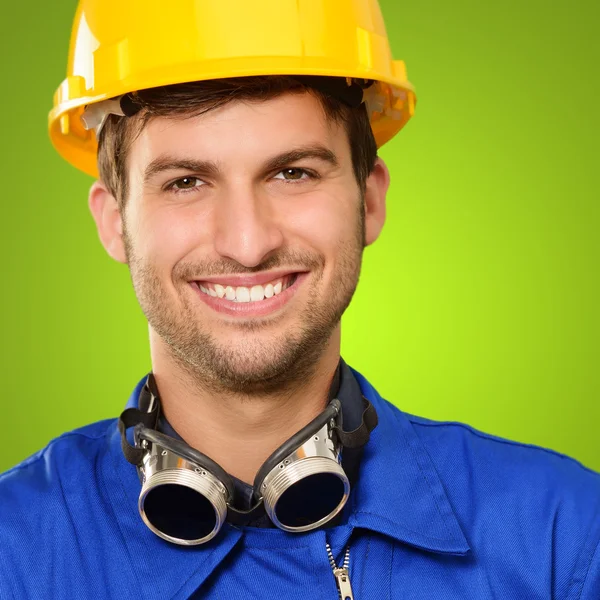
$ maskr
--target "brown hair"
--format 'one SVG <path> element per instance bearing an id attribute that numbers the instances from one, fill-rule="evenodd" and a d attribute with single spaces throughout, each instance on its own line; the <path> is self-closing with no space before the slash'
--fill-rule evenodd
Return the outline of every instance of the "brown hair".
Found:
<path id="1" fill-rule="evenodd" d="M 133 101 L 141 106 L 141 110 L 132 117 L 109 116 L 101 132 L 98 149 L 98 169 L 101 178 L 121 208 L 125 205 L 128 193 L 127 166 L 127 154 L 133 142 L 152 118 L 162 116 L 187 118 L 201 115 L 235 100 L 253 100 L 264 101 L 285 93 L 312 93 L 319 99 L 327 117 L 333 121 L 344 125 L 349 139 L 353 169 L 362 195 L 365 191 L 367 178 L 372 171 L 377 157 L 377 148 L 364 103 L 357 108 L 352 108 L 318 90 L 307 87 L 293 77 L 285 76 L 252 76 L 194 82 L 158 87 L 140 91 L 134 94 Z"/>

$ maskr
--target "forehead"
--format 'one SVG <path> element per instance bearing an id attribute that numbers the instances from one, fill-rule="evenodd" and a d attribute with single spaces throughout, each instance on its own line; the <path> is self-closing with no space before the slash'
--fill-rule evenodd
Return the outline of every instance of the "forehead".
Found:
<path id="1" fill-rule="evenodd" d="M 233 101 L 219 108 L 195 117 L 156 117 L 149 122 L 131 147 L 130 168 L 132 172 L 141 170 L 159 154 L 169 154 L 208 159 L 227 164 L 243 158 L 246 164 L 251 164 L 252 160 L 286 151 L 295 146 L 319 143 L 333 150 L 340 159 L 349 154 L 348 140 L 343 125 L 327 117 L 319 100 L 310 93 L 286 94 L 264 101 Z"/>

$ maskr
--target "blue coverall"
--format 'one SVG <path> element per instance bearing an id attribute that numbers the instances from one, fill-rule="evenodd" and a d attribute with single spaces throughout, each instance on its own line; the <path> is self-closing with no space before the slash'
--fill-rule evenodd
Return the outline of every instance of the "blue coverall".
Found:
<path id="1" fill-rule="evenodd" d="M 432 421 L 405 414 L 382 398 L 362 376 L 354 371 L 364 395 L 374 404 L 380 421 L 364 450 L 358 479 L 339 525 L 303 534 L 293 534 L 270 528 L 225 526 L 211 543 L 194 547 L 175 546 L 154 535 L 140 520 L 137 506 L 140 484 L 134 467 L 123 458 L 115 419 L 102 421 L 63 435 L 36 454 L 0 477 L 0 599 L 133 599 L 156 600 L 198 598 L 221 599 L 338 599 L 338 593 L 326 549 L 329 542 L 338 565 L 350 546 L 349 572 L 355 600 L 491 600 L 600 600 L 600 475 L 555 452 L 495 438 L 458 423 Z M 132 393 L 130 404 L 137 399 L 144 377 Z"/>

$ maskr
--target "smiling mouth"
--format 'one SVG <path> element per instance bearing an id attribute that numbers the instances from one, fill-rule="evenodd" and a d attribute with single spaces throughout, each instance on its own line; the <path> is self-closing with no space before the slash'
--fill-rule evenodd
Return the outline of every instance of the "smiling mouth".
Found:
<path id="1" fill-rule="evenodd" d="M 235 303 L 249 303 L 258 302 L 275 297 L 280 294 L 295 283 L 298 277 L 299 273 L 293 273 L 275 279 L 263 285 L 255 285 L 250 287 L 244 286 L 234 286 L 221 283 L 214 283 L 206 280 L 194 282 L 200 292 L 212 297 L 226 300 Z"/>

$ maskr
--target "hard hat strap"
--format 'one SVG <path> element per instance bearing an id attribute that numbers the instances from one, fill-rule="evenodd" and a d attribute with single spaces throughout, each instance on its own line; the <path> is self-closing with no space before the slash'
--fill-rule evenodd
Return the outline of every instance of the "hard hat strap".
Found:
<path id="1" fill-rule="evenodd" d="M 358 108 L 368 97 L 366 91 L 374 84 L 373 80 L 324 76 L 294 76 L 293 78 L 305 86 L 319 91 L 339 101 L 352 108 Z M 94 129 L 98 139 L 108 116 L 112 114 L 119 116 L 133 116 L 141 110 L 142 105 L 135 101 L 134 93 L 127 94 L 88 105 L 81 116 L 81 122 L 86 130 Z"/>

